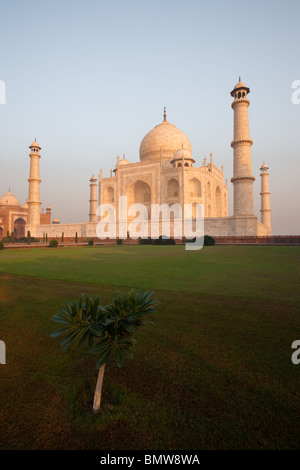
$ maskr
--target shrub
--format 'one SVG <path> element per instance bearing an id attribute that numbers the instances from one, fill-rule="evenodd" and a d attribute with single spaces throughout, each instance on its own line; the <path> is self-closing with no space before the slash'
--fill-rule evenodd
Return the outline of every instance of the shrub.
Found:
<path id="1" fill-rule="evenodd" d="M 204 239 L 203 246 L 211 246 L 215 245 L 215 241 L 213 237 L 206 235 L 204 235 Z M 196 237 L 192 238 L 194 239 L 188 239 L 184 242 L 187 243 L 195 243 L 196 239 Z"/>
<path id="2" fill-rule="evenodd" d="M 93 246 L 94 242 L 94 241 L 91 237 L 88 241 L 88 245 L 91 246 Z"/>
<path id="3" fill-rule="evenodd" d="M 32 237 L 18 237 L 20 238 L 16 238 L 15 241 L 19 243 L 25 243 L 27 242 L 28 244 L 32 242 L 39 243 L 40 241 L 40 239 Z"/>
<path id="4" fill-rule="evenodd" d="M 139 240 L 139 244 L 142 245 L 151 245 L 153 244 L 153 240 L 150 238 L 145 238 L 147 239 L 140 238 Z"/>
<path id="5" fill-rule="evenodd" d="M 3 241 L 0 241 L 0 250 L 3 250 L 4 249 L 4 245 Z"/>
<path id="6" fill-rule="evenodd" d="M 174 239 L 170 238 L 163 238 L 163 236 L 161 236 L 157 239 L 153 239 L 149 238 L 145 239 L 139 239 L 139 244 L 142 245 L 175 245 L 175 243 Z"/>
<path id="7" fill-rule="evenodd" d="M 204 237 L 204 246 L 211 246 L 215 245 L 215 241 L 213 237 L 206 235 Z"/>
<path id="8" fill-rule="evenodd" d="M 122 239 L 117 239 L 117 243 L 118 245 L 122 245 L 123 241 Z"/>
<path id="9" fill-rule="evenodd" d="M 175 245 L 175 243 L 174 239 L 170 238 L 163 238 L 163 236 L 161 236 L 157 239 L 154 239 L 153 245 Z"/>
<path id="10" fill-rule="evenodd" d="M 60 328 L 50 335 L 55 338 L 63 334 L 64 338 L 60 343 L 64 351 L 72 343 L 77 342 L 78 348 L 82 348 L 85 342 L 88 346 L 90 353 L 97 355 L 98 378 L 94 395 L 93 411 L 96 412 L 100 410 L 102 388 L 105 366 L 109 358 L 114 358 L 118 367 L 122 367 L 124 359 L 133 357 L 133 348 L 136 342 L 134 337 L 136 332 L 141 326 L 152 322 L 152 317 L 159 303 L 157 298 L 151 299 L 153 292 L 137 292 L 133 289 L 127 293 L 117 294 L 108 305 L 100 305 L 98 296 L 94 299 L 88 295 L 85 300 L 83 294 L 78 301 L 72 302 L 68 301 L 64 309 L 60 309 L 60 313 L 53 315 L 53 321 L 59 324 Z"/>
<path id="11" fill-rule="evenodd" d="M 48 245 L 52 248 L 57 248 L 58 246 L 58 241 L 56 239 L 52 239 L 51 241 L 50 239 L 50 244 Z"/>

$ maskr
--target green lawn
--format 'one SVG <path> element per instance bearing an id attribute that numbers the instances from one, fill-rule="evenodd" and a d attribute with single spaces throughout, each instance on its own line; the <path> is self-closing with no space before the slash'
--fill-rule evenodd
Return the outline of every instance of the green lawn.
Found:
<path id="1" fill-rule="evenodd" d="M 1 449 L 292 449 L 299 448 L 300 367 L 291 363 L 291 343 L 300 337 L 300 247 L 260 247 L 222 246 L 206 247 L 198 251 L 187 251 L 181 246 L 104 246 L 60 249 L 15 249 L 0 251 L 0 339 L 6 342 L 8 364 L 0 366 L 0 403 Z M 127 360 L 120 370 L 113 362 L 107 365 L 104 380 L 102 411 L 95 416 L 92 412 L 92 399 L 97 376 L 94 357 L 85 350 L 80 352 L 73 348 L 63 353 L 57 339 L 50 339 L 49 334 L 58 327 L 50 320 L 68 300 L 78 299 L 81 293 L 99 294 L 102 302 L 107 303 L 118 290 L 124 291 L 131 287 L 151 289 L 160 301 L 155 323 L 138 331 L 133 361 Z"/>

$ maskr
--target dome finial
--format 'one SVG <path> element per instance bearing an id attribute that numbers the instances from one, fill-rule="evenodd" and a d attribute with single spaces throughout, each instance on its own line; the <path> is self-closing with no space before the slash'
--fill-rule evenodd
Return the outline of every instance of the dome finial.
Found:
<path id="1" fill-rule="evenodd" d="M 166 107 L 164 107 L 164 113 L 163 116 L 165 122 L 166 120 Z"/>
<path id="2" fill-rule="evenodd" d="M 241 82 L 241 76 L 239 76 L 239 82 Z"/>

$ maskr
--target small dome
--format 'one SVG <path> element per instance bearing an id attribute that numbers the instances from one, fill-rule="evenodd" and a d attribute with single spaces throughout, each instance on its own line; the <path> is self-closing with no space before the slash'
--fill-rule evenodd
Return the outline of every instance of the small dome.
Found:
<path id="1" fill-rule="evenodd" d="M 26 209 L 28 209 L 28 203 L 26 202 L 22 204 L 21 208 Z"/>
<path id="2" fill-rule="evenodd" d="M 118 166 L 129 164 L 130 162 L 123 156 L 124 157 L 120 160 L 119 161 L 117 165 Z"/>
<path id="3" fill-rule="evenodd" d="M 60 224 L 60 223 L 59 219 L 55 218 L 54 218 L 52 222 L 52 224 Z"/>
<path id="4" fill-rule="evenodd" d="M 29 148 L 35 147 L 36 148 L 41 149 L 41 148 L 37 142 L 36 139 L 31 145 Z"/>
<path id="5" fill-rule="evenodd" d="M 0 198 L 0 205 L 3 206 L 20 206 L 20 203 L 18 199 L 9 191 L 7 193 Z"/>
<path id="6" fill-rule="evenodd" d="M 179 148 L 183 147 L 192 152 L 191 144 L 188 138 L 181 130 L 177 129 L 175 125 L 169 123 L 166 119 L 166 115 L 164 112 L 164 121 L 153 128 L 150 132 L 146 134 L 141 143 L 139 151 L 141 161 L 157 161 L 161 158 L 171 160 L 174 154 Z"/>
<path id="7" fill-rule="evenodd" d="M 235 87 L 235 89 L 238 88 L 242 88 L 240 87 L 247 88 L 245 84 L 246 83 L 244 83 L 240 81 L 235 85 L 234 89 Z"/>
<path id="8" fill-rule="evenodd" d="M 235 95 L 238 90 L 245 90 L 247 94 L 250 93 L 250 90 L 241 80 L 239 76 L 239 80 L 238 82 L 235 86 L 233 90 L 230 92 L 231 96 L 236 98 L 236 96 Z"/>
<path id="9" fill-rule="evenodd" d="M 92 176 L 90 180 L 92 182 L 96 182 L 97 180 L 95 176 Z"/>
<path id="10" fill-rule="evenodd" d="M 192 156 L 191 152 L 188 149 L 182 148 L 178 150 L 177 150 L 173 157 L 173 160 L 182 159 L 193 159 Z"/>
<path id="11" fill-rule="evenodd" d="M 266 171 L 270 168 L 264 163 L 266 162 L 264 162 L 261 167 L 260 170 L 265 171 Z"/>

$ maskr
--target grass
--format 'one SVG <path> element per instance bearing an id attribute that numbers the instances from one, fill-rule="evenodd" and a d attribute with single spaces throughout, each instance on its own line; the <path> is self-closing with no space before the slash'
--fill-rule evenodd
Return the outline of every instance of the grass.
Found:
<path id="1" fill-rule="evenodd" d="M 0 403 L 1 449 L 176 449 L 299 449 L 300 367 L 291 363 L 291 343 L 300 337 L 299 306 L 300 249 L 296 247 L 206 247 L 199 251 L 188 252 L 182 247 L 115 246 L 66 249 L 27 249 L 3 250 L 0 255 L 0 338 L 6 342 L 7 364 L 1 366 Z M 73 348 L 63 353 L 57 340 L 51 339 L 48 335 L 58 327 L 50 319 L 70 299 L 77 299 L 81 293 L 100 294 L 101 302 L 108 303 L 118 290 L 126 290 L 130 287 L 152 289 L 161 302 L 154 324 L 138 331 L 134 358 L 119 369 L 112 362 L 107 365 L 104 380 L 102 411 L 95 416 L 92 412 L 92 399 L 97 376 L 94 355 Z"/>

